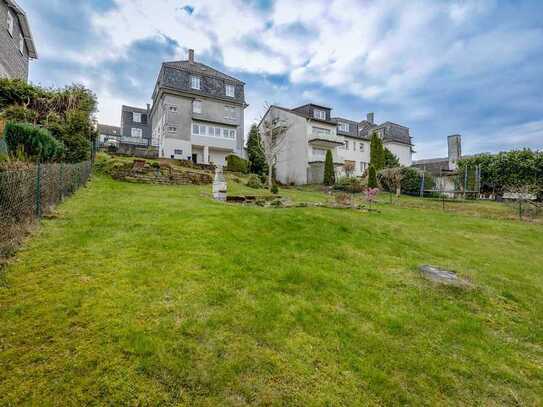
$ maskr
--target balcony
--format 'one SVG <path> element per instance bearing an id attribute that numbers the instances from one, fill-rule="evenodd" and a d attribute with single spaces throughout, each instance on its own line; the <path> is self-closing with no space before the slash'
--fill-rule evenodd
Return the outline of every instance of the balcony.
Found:
<path id="1" fill-rule="evenodd" d="M 312 132 L 309 136 L 308 142 L 314 145 L 318 145 L 326 147 L 336 147 L 344 144 L 343 137 L 339 137 L 333 133 L 329 131 L 325 131 L 321 129 L 316 129 L 314 128 Z"/>
<path id="2" fill-rule="evenodd" d="M 121 137 L 120 143 L 129 144 L 143 146 L 147 146 L 148 144 L 148 140 L 144 138 L 134 137 Z"/>

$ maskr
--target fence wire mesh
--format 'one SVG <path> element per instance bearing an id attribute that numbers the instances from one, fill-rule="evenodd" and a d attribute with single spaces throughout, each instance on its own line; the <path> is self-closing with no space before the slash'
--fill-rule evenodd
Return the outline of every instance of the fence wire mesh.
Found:
<path id="1" fill-rule="evenodd" d="M 75 192 L 88 181 L 91 173 L 91 162 L 86 162 L 74 164 L 43 164 L 31 165 L 20 168 L 0 172 L 0 258 L 9 256 L 19 243 L 26 233 L 39 218 L 51 212 L 58 203 Z"/>

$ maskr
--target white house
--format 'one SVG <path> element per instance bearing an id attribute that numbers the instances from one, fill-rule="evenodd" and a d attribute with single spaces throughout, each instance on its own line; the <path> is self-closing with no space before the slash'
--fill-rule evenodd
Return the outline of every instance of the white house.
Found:
<path id="1" fill-rule="evenodd" d="M 324 163 L 327 150 L 331 151 L 338 177 L 345 173 L 345 162 L 351 162 L 354 169 L 352 175 L 361 176 L 369 166 L 370 158 L 370 138 L 374 131 L 382 137 L 384 146 L 390 149 L 398 158 L 401 165 L 410 166 L 412 162 L 412 144 L 408 128 L 389 122 L 379 125 L 373 124 L 373 113 L 368 114 L 367 120 L 359 122 L 339 117 L 331 117 L 331 108 L 314 104 L 308 104 L 292 109 L 271 105 L 263 118 L 277 118 L 286 123 L 288 127 L 285 145 L 278 157 L 278 162 L 276 166 L 276 179 L 285 184 L 300 184 L 322 183 L 324 175 Z"/>

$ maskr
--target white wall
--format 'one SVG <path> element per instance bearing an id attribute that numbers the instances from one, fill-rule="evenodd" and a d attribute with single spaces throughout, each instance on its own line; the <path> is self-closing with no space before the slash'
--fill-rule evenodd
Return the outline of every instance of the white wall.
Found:
<path id="1" fill-rule="evenodd" d="M 279 182 L 286 184 L 293 183 L 297 185 L 302 185 L 307 183 L 307 164 L 308 160 L 307 127 L 307 120 L 299 116 L 274 107 L 271 107 L 266 114 L 265 119 L 272 117 L 278 117 L 286 122 L 289 126 L 284 147 L 278 156 L 278 161 L 276 167 L 276 177 Z"/>
<path id="2" fill-rule="evenodd" d="M 404 144 L 392 142 L 386 142 L 383 146 L 387 148 L 399 159 L 401 166 L 412 166 L 412 155 L 411 146 Z"/>
<path id="3" fill-rule="evenodd" d="M 159 157 L 169 158 L 173 155 L 173 159 L 191 159 L 192 153 L 192 146 L 190 142 L 185 140 L 178 140 L 180 139 L 166 137 L 163 142 L 159 147 Z M 182 154 L 176 154 L 175 150 L 182 150 Z"/>
<path id="4" fill-rule="evenodd" d="M 355 170 L 353 174 L 355 176 L 361 176 L 369 164 L 370 160 L 370 142 L 356 138 L 344 136 L 344 140 L 348 141 L 348 150 L 342 147 L 338 147 L 337 150 L 338 157 L 343 161 L 348 160 L 355 162 Z M 344 170 L 340 167 L 338 170 L 338 175 L 344 175 Z M 363 145 L 363 151 L 360 150 L 360 145 Z M 365 163 L 365 167 L 361 166 L 361 162 Z"/>

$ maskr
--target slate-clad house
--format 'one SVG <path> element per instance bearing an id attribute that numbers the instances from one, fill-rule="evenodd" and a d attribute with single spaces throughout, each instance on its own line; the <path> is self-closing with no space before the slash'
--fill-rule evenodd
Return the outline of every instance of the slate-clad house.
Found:
<path id="1" fill-rule="evenodd" d="M 26 81 L 28 79 L 29 59 L 37 59 L 37 52 L 33 40 L 29 24 L 24 11 L 14 0 L 0 0 L 0 77 L 6 77 L 12 79 L 21 79 Z"/>
<path id="2" fill-rule="evenodd" d="M 226 156 L 230 154 L 244 156 L 244 110 L 247 106 L 245 99 L 243 82 L 194 60 L 194 50 L 189 50 L 188 60 L 163 63 L 160 71 L 152 98 L 151 119 L 152 138 L 158 146 L 160 157 L 192 160 L 198 163 L 212 163 L 224 166 Z"/>
<path id="3" fill-rule="evenodd" d="M 123 105 L 121 115 L 121 132 L 120 143 L 123 144 L 145 147 L 151 146 L 151 135 L 149 115 L 149 106 L 147 109 Z"/>
<path id="4" fill-rule="evenodd" d="M 102 146 L 107 143 L 108 144 L 118 145 L 120 143 L 121 135 L 121 131 L 120 127 L 108 125 L 100 124 L 98 126 L 99 139 L 98 140 L 98 146 Z"/>
<path id="5" fill-rule="evenodd" d="M 367 120 L 359 122 L 340 117 L 332 117 L 331 108 L 315 104 L 308 104 L 290 109 L 274 105 L 270 106 L 264 117 L 278 118 L 288 124 L 286 146 L 279 155 L 276 167 L 276 178 L 281 182 L 287 184 L 295 184 L 322 183 L 324 175 L 324 163 L 327 151 L 331 151 L 338 177 L 345 174 L 345 164 L 349 161 L 353 170 L 351 175 L 358 176 L 362 175 L 369 166 L 370 158 L 370 138 L 375 130 L 383 138 L 383 145 L 390 149 L 399 159 L 401 164 L 407 166 L 411 165 L 412 147 L 411 139 L 408 128 L 389 122 L 377 126 L 373 121 L 373 113 L 368 114 Z"/>

